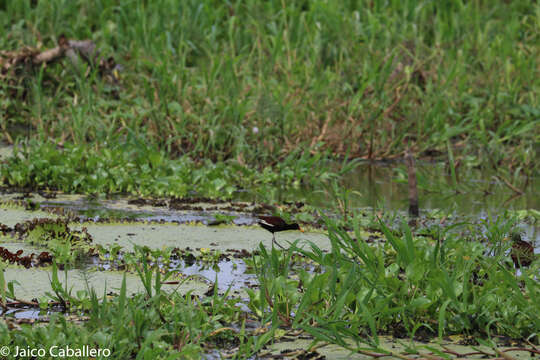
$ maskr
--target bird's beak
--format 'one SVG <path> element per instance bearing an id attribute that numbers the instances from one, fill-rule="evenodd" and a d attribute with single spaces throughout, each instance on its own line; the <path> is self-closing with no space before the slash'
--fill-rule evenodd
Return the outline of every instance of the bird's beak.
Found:
<path id="1" fill-rule="evenodd" d="M 300 230 L 303 234 L 304 230 L 305 229 L 300 228 L 299 227 L 299 232 Z"/>

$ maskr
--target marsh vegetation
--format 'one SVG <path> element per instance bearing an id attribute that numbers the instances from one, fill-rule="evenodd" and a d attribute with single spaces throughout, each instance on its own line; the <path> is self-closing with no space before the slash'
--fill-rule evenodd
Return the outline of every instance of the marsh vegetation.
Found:
<path id="1" fill-rule="evenodd" d="M 457 1 L 236 1 L 69 2 L 28 0 L 0 2 L 0 248 L 1 345 L 44 348 L 56 345 L 110 349 L 113 358 L 272 358 L 346 357 L 449 358 L 461 356 L 515 357 L 538 354 L 540 323 L 539 261 L 534 253 L 529 264 L 516 270 L 511 238 L 518 233 L 536 249 L 539 238 L 538 185 L 540 129 L 539 3 L 522 0 L 507 2 Z M 300 223 L 307 233 L 278 234 L 285 249 L 271 247 L 271 235 L 255 228 L 257 215 L 272 215 Z M 406 154 L 415 158 L 415 181 L 419 196 L 420 218 L 412 219 L 405 213 L 410 169 L 402 162 Z M 90 54 L 71 51 L 79 39 L 95 46 Z M 35 61 L 52 49 L 58 53 L 54 61 Z M 459 342 L 476 348 L 450 348 Z"/>

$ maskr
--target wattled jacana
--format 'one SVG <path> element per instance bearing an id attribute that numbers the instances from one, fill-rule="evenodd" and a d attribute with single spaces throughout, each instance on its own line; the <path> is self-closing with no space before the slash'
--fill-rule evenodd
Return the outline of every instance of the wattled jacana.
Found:
<path id="1" fill-rule="evenodd" d="M 275 241 L 275 232 L 290 230 L 298 230 L 303 231 L 297 223 L 287 224 L 282 218 L 275 216 L 258 216 L 259 221 L 258 224 L 262 227 L 273 234 L 272 244 L 277 244 L 280 248 L 284 249 L 280 244 Z"/>
<path id="2" fill-rule="evenodd" d="M 528 266 L 534 261 L 535 257 L 534 252 L 534 248 L 531 244 L 527 242 L 522 240 L 520 234 L 516 232 L 511 234 L 512 248 L 511 253 L 511 257 L 513 261 L 516 268 L 523 266 Z"/>

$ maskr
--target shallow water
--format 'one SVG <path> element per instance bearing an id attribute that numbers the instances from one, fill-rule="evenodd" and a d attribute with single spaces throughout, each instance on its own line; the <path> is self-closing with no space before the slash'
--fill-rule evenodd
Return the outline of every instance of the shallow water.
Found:
<path id="1" fill-rule="evenodd" d="M 488 213 L 498 213 L 503 209 L 513 210 L 532 209 L 540 209 L 540 178 L 531 178 L 522 195 L 518 195 L 496 177 L 496 172 L 477 169 L 457 170 L 457 191 L 453 190 L 452 179 L 442 163 L 434 163 L 418 162 L 417 173 L 420 209 L 432 211 L 439 210 L 445 213 L 450 213 L 454 212 L 459 215 L 476 215 Z M 408 190 L 406 170 L 405 165 L 399 162 L 383 163 L 373 163 L 363 162 L 355 170 L 345 175 L 342 185 L 351 191 L 348 197 L 351 208 L 397 211 L 408 211 Z M 308 199 L 311 205 L 331 208 L 335 205 L 333 197 L 327 192 L 314 192 L 310 190 L 292 190 L 284 195 L 284 201 L 296 201 L 300 199 Z M 263 197 L 245 192 L 237 195 L 238 200 L 253 201 L 264 201 Z M 521 177 L 518 184 L 513 184 L 520 188 L 527 180 Z"/>

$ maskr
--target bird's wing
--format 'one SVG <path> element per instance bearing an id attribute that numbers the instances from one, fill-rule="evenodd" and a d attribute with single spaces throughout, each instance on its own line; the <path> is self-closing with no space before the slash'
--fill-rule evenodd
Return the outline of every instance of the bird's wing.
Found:
<path id="1" fill-rule="evenodd" d="M 286 224 L 284 220 L 278 217 L 266 216 L 260 216 L 259 219 L 259 223 L 260 223 L 271 226 L 282 226 Z"/>

